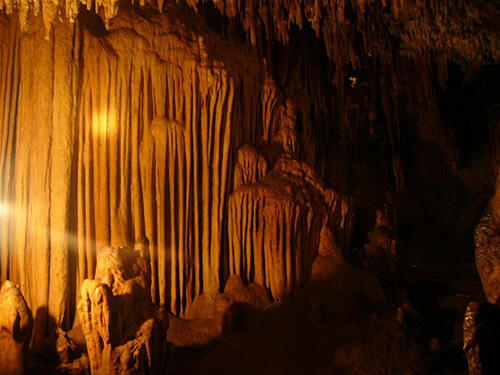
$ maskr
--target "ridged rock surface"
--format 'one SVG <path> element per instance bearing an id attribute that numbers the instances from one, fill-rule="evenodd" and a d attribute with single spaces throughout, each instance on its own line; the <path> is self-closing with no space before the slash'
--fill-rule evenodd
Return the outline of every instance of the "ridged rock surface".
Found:
<path id="1" fill-rule="evenodd" d="M 147 240 L 150 251 L 152 301 L 181 316 L 198 295 L 219 292 L 231 272 L 269 288 L 276 299 L 287 299 L 308 280 L 316 249 L 318 226 L 325 220 L 342 251 L 350 250 L 350 203 L 340 196 L 353 196 L 357 204 L 374 213 L 389 192 L 394 193 L 401 217 L 416 227 L 439 228 L 459 210 L 454 176 L 458 160 L 452 129 L 440 105 L 449 83 L 448 67 L 455 66 L 468 77 L 482 64 L 498 62 L 498 32 L 491 21 L 499 13 L 495 1 L 292 1 L 142 2 L 138 5 L 118 7 L 116 1 L 0 1 L 0 82 L 0 280 L 16 282 L 42 327 L 48 318 L 67 329 L 73 324 L 82 280 L 95 278 L 96 250 L 105 245 L 120 246 Z M 300 165 L 308 165 L 336 190 L 320 188 L 315 178 Z M 297 246 L 292 249 L 276 226 L 285 226 Z M 273 253 L 275 266 L 263 263 Z M 276 164 L 280 157 L 298 162 Z M 265 254 L 262 240 L 273 250 Z M 266 229 L 257 229 L 257 223 L 266 223 Z M 261 250 L 252 253 L 248 244 Z M 284 284 L 276 279 L 286 274 Z"/>
<path id="2" fill-rule="evenodd" d="M 0 290 L 0 373 L 4 375 L 22 375 L 27 374 L 28 348 L 32 334 L 33 322 L 32 315 L 19 289 L 11 281 L 6 281 L 2 286 Z"/>
<path id="3" fill-rule="evenodd" d="M 38 17 L 31 20 L 32 33 L 21 33 L 15 18 L 0 18 L 0 58 L 3 66 L 0 71 L 1 167 L 1 280 L 9 278 L 19 283 L 33 311 L 48 314 L 59 324 L 71 324 L 79 288 L 85 278 L 94 278 L 97 249 L 105 245 L 122 246 L 146 239 L 150 247 L 152 276 L 151 291 L 153 300 L 180 314 L 189 302 L 201 292 L 219 290 L 227 194 L 232 177 L 233 149 L 245 141 L 254 143 L 257 118 L 242 103 L 257 102 L 259 63 L 244 51 L 212 34 L 201 24 L 184 25 L 185 14 L 173 11 L 147 20 L 135 14 L 124 13 L 115 18 L 113 26 L 105 35 L 98 36 L 90 32 L 86 23 L 99 22 L 92 18 L 72 25 L 57 22 L 53 27 L 58 31 L 46 40 Z"/>
<path id="4" fill-rule="evenodd" d="M 494 374 L 500 372 L 500 362 L 498 355 L 500 348 L 500 173 L 496 181 L 496 191 L 475 229 L 475 254 L 476 266 L 479 273 L 485 294 L 488 302 L 470 302 L 465 312 L 463 327 L 464 337 L 464 350 L 468 360 L 469 374 L 476 375 Z"/>
<path id="5" fill-rule="evenodd" d="M 497 178 L 496 188 L 496 192 L 486 210 L 475 229 L 475 254 L 476 266 L 480 275 L 484 291 L 489 303 L 497 305 L 500 305 L 500 174 Z"/>
<path id="6" fill-rule="evenodd" d="M 79 312 L 86 341 L 92 375 L 135 374 L 141 375 L 158 373 L 166 369 L 167 351 L 167 338 L 168 318 L 154 307 L 150 298 L 150 272 L 148 255 L 144 248 L 137 249 L 105 247 L 98 251 L 96 277 L 92 280 L 85 280 L 82 286 L 82 295 L 79 305 Z"/>
<path id="7" fill-rule="evenodd" d="M 337 194 L 325 186 L 310 167 L 303 163 L 292 159 L 279 159 L 274 169 L 264 177 L 246 180 L 247 184 L 239 185 L 229 199 L 229 263 L 230 273 L 241 276 L 244 280 L 266 286 L 276 301 L 284 301 L 290 299 L 298 288 L 305 285 L 311 276 L 312 264 L 319 251 L 320 235 L 323 226 L 327 225 L 335 232 L 335 240 L 343 247 L 349 247 L 354 219 L 354 209 L 351 201 Z M 256 169 L 259 158 L 251 154 L 251 159 L 246 162 L 250 171 Z"/>

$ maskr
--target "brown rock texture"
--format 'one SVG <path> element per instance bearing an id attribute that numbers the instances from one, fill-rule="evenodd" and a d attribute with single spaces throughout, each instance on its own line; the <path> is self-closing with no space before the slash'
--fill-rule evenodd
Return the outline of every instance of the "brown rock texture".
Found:
<path id="1" fill-rule="evenodd" d="M 86 341 L 92 374 L 145 374 L 158 373 L 166 368 L 167 353 L 168 349 L 166 340 L 167 336 L 168 318 L 154 307 L 150 298 L 150 271 L 148 259 L 144 249 L 140 251 L 124 248 L 104 247 L 98 251 L 96 275 L 94 280 L 85 280 L 82 286 L 82 294 L 78 309 Z"/>
<path id="2" fill-rule="evenodd" d="M 390 204 L 386 204 L 384 208 L 376 211 L 376 216 L 374 226 L 368 235 L 368 242 L 364 248 L 366 260 L 365 260 L 367 267 L 377 275 L 383 284 L 394 284 L 396 282 L 399 263 L 398 254 L 398 247 L 397 230 L 396 226 L 397 220 Z"/>
<path id="3" fill-rule="evenodd" d="M 500 361 L 498 357 L 498 351 L 500 348 L 500 307 L 484 302 L 472 302 L 468 304 L 465 314 L 463 327 L 464 337 L 464 349 L 468 363 L 469 375 L 481 375 L 494 374 L 500 372 Z"/>
<path id="4" fill-rule="evenodd" d="M 233 149 L 246 141 L 253 142 L 256 119 L 242 103 L 257 101 L 259 63 L 244 50 L 210 33 L 204 24 L 190 21 L 183 9 L 173 7 L 168 15 L 155 15 L 148 20 L 126 12 L 115 18 L 113 28 L 99 36 L 89 30 L 97 20 L 90 15 L 73 25 L 57 22 L 47 40 L 37 17 L 30 18 L 30 32 L 22 33 L 15 19 L 0 16 L 0 56 L 2 60 L 0 106 L 2 150 L 1 278 L 18 281 L 32 310 L 53 317 L 56 324 L 67 326 L 72 322 L 77 296 L 84 279 L 95 277 L 96 249 L 106 245 L 121 246 L 147 239 L 151 255 L 151 292 L 153 300 L 176 313 L 182 313 L 188 303 L 199 293 L 219 290 L 227 194 L 232 178 Z"/>
<path id="5" fill-rule="evenodd" d="M 109 1 L 0 1 L 0 281 L 15 281 L 43 327 L 48 318 L 66 329 L 73 324 L 83 281 L 95 278 L 97 250 L 104 246 L 127 246 L 141 241 L 149 245 L 152 301 L 182 316 L 197 296 L 219 294 L 228 276 L 237 274 L 247 283 L 267 287 L 275 300 L 286 300 L 310 280 L 315 260 L 320 253 L 321 233 L 326 226 L 342 252 L 350 251 L 353 228 L 353 201 L 373 212 L 382 205 L 388 191 L 400 198 L 400 214 L 415 220 L 415 227 L 451 216 L 460 208 L 452 198 L 458 158 L 450 126 L 442 117 L 439 99 L 448 85 L 449 67 L 455 63 L 469 76 L 481 65 L 499 61 L 498 33 L 492 21 L 499 12 L 495 2 L 370 0 L 312 1 L 142 1 L 133 5 Z M 395 250 L 390 236 L 374 234 L 373 249 Z M 101 290 L 103 300 L 109 297 L 105 288 Z"/>
<path id="6" fill-rule="evenodd" d="M 456 3 L 445 1 L 359 0 L 321 1 L 296 0 L 290 1 L 271 0 L 242 2 L 235 0 L 218 0 L 212 2 L 218 10 L 230 18 L 239 18 L 252 44 L 259 44 L 265 37 L 269 40 L 275 39 L 285 43 L 289 41 L 291 25 L 295 25 L 302 29 L 306 24 L 310 24 L 318 36 L 323 35 L 329 55 L 335 59 L 341 58 L 356 64 L 360 62 L 357 54 L 362 50 L 371 54 L 379 52 L 390 46 L 371 43 L 382 33 L 397 35 L 401 43 L 413 47 L 417 44 L 432 44 L 443 49 L 445 54 L 452 53 L 456 50 L 461 54 L 469 58 L 479 57 L 485 50 L 496 51 L 498 57 L 498 39 L 490 39 L 484 29 L 478 35 L 474 33 L 477 22 L 486 11 L 494 11 L 495 7 L 481 1 L 460 2 Z M 17 11 L 22 28 L 27 28 L 30 10 L 36 15 L 42 12 L 45 27 L 50 30 L 58 14 L 62 14 L 73 23 L 78 15 L 80 4 L 101 13 L 107 25 L 119 12 L 118 0 L 97 1 L 89 0 L 76 0 L 64 2 L 52 2 L 48 0 L 25 1 L 1 0 L 0 8 L 8 14 Z M 355 35 L 350 27 L 356 23 L 365 36 L 361 44 L 354 48 L 348 47 Z M 138 3 L 142 6 L 147 4 L 161 11 L 168 11 L 168 2 L 163 0 L 143 0 Z M 196 10 L 203 0 L 186 0 L 186 3 Z M 378 17 L 383 12 L 386 18 L 387 25 L 381 24 Z M 393 23 L 392 27 L 383 28 Z"/>
<path id="7" fill-rule="evenodd" d="M 0 373 L 6 375 L 20 375 L 27 374 L 28 348 L 32 334 L 33 322 L 32 315 L 18 287 L 8 280 L 1 286 L 0 292 Z"/>
<path id="8" fill-rule="evenodd" d="M 489 302 L 470 302 L 465 313 L 463 326 L 464 338 L 464 348 L 467 358 L 469 370 L 469 374 L 475 375 L 492 374 L 500 371 L 500 362 L 497 354 L 500 347 L 500 175 L 497 174 L 496 191 L 475 229 L 475 254 L 476 266 L 478 270 L 486 297 Z"/>
<path id="9" fill-rule="evenodd" d="M 484 291 L 489 303 L 496 305 L 500 305 L 500 177 L 497 177 L 496 192 L 490 203 L 475 229 L 475 252 L 476 266 L 480 275 Z"/>
<path id="10" fill-rule="evenodd" d="M 240 276 L 247 281 L 262 285 L 269 289 L 274 299 L 278 301 L 285 301 L 294 295 L 295 291 L 310 280 L 313 262 L 319 251 L 321 230 L 326 224 L 335 232 L 335 240 L 342 246 L 349 246 L 354 217 L 354 209 L 351 201 L 339 195 L 325 186 L 312 169 L 304 163 L 291 159 L 283 158 L 278 160 L 273 170 L 261 179 L 248 179 L 246 184 L 238 186 L 229 199 L 229 263 L 230 273 Z M 259 157 L 254 154 L 246 154 L 249 160 L 240 164 L 247 165 L 248 170 L 257 170 Z M 247 176 L 253 173 L 245 172 Z"/>

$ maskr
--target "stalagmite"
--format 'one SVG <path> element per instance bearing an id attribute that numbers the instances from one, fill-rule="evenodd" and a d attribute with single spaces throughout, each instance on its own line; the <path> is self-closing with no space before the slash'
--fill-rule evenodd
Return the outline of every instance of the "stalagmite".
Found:
<path id="1" fill-rule="evenodd" d="M 335 229 L 336 240 L 342 246 L 349 243 L 348 239 L 352 234 L 353 208 L 349 201 L 324 186 L 314 173 L 312 169 L 305 164 L 291 159 L 279 159 L 274 169 L 259 181 L 255 180 L 237 187 L 229 199 L 229 261 L 230 273 L 241 276 L 244 280 L 254 282 L 269 289 L 275 300 L 282 301 L 287 300 L 295 294 L 296 290 L 305 285 L 311 277 L 312 264 L 318 253 L 321 229 L 325 224 Z M 255 161 L 260 159 L 251 154 L 245 164 L 249 170 L 256 170 Z"/>
<path id="2" fill-rule="evenodd" d="M 399 259 L 397 237 L 397 232 L 395 225 L 396 219 L 390 205 L 387 205 L 382 209 L 377 210 L 373 229 L 368 235 L 368 242 L 364 247 L 367 266 L 376 273 L 383 283 L 387 286 L 393 287 L 397 279 L 398 265 Z"/>
<path id="3" fill-rule="evenodd" d="M 79 306 L 79 312 L 86 341 L 92 374 L 146 374 L 157 373 L 165 369 L 168 349 L 166 339 L 168 324 L 168 319 L 164 313 L 155 309 L 150 298 L 150 270 L 147 250 L 142 247 L 138 250 L 123 248 L 104 247 L 98 251 L 95 279 L 85 280 L 82 286 L 82 294 Z"/>
<path id="4" fill-rule="evenodd" d="M 0 373 L 7 375 L 22 375 L 27 373 L 28 348 L 32 333 L 33 321 L 31 312 L 26 303 L 18 287 L 9 281 L 5 281 L 0 290 Z"/>
<path id="5" fill-rule="evenodd" d="M 194 296 L 204 291 L 218 290 L 220 286 L 219 276 L 225 196 L 232 171 L 229 167 L 231 149 L 237 129 L 231 123 L 241 121 L 233 111 L 239 103 L 235 102 L 234 93 L 241 72 L 232 71 L 230 76 L 225 69 L 197 63 L 199 59 L 208 59 L 196 40 L 191 45 L 187 30 L 177 36 L 164 15 L 162 26 L 142 23 L 125 17 L 117 18 L 113 26 L 115 31 L 107 36 L 108 48 L 103 48 L 99 40 L 87 33 L 83 42 L 84 61 L 81 108 L 77 117 L 81 143 L 78 165 L 79 206 L 78 231 L 81 271 L 91 277 L 93 266 L 92 250 L 106 244 L 124 245 L 143 237 L 150 243 L 153 278 L 152 293 L 155 302 L 166 305 L 172 312 L 181 313 Z M 141 57 L 135 58 L 131 48 L 142 50 Z M 127 33 L 129 28 L 135 29 L 137 34 Z M 156 35 L 150 42 L 145 41 L 150 35 Z"/>

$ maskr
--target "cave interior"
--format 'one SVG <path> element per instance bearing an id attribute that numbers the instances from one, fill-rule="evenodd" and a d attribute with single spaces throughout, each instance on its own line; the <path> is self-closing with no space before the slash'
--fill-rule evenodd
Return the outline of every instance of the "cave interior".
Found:
<path id="1" fill-rule="evenodd" d="M 146 375 L 157 374 L 348 374 L 356 375 L 500 374 L 500 2 L 496 0 L 98 0 L 0 0 L 0 374 Z"/>

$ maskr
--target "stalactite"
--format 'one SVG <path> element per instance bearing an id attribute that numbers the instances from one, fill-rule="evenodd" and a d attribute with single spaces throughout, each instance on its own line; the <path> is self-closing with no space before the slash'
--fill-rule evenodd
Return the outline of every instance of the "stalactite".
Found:
<path id="1" fill-rule="evenodd" d="M 121 245 L 146 237 L 151 246 L 153 273 L 152 296 L 159 304 L 167 304 L 173 312 L 181 312 L 194 296 L 204 291 L 217 291 L 220 287 L 219 274 L 222 248 L 225 196 L 231 174 L 229 163 L 236 128 L 232 123 L 241 121 L 233 111 L 237 104 L 234 94 L 239 81 L 222 69 L 197 63 L 197 40 L 191 50 L 173 35 L 152 41 L 152 45 L 165 46 L 162 50 L 154 50 L 146 40 L 118 29 L 102 42 L 88 34 L 84 37 L 82 99 L 78 119 L 81 148 L 78 165 L 81 190 L 78 194 L 81 207 L 78 222 L 82 224 L 77 237 L 96 240 L 80 244 L 81 270 L 92 270 L 91 256 L 82 256 L 86 250 L 98 248 L 104 244 Z M 158 31 L 146 29 L 147 25 L 132 25 L 140 35 L 159 35 Z M 130 53 L 130 48 L 141 51 L 140 56 Z M 91 206 L 87 199 L 93 196 L 95 200 Z M 201 59 L 208 58 L 202 51 Z"/>
<path id="2" fill-rule="evenodd" d="M 235 167 L 233 187 L 236 189 L 242 185 L 260 182 L 267 172 L 267 163 L 264 157 L 261 156 L 252 146 L 244 145 L 239 149 L 238 153 L 237 162 Z"/>
<path id="3" fill-rule="evenodd" d="M 372 0 L 345 0 L 330 2 L 297 0 L 284 3 L 278 0 L 254 1 L 221 0 L 213 2 L 219 11 L 230 17 L 236 17 L 240 19 L 252 44 L 263 39 L 260 30 L 265 30 L 266 36 L 287 44 L 292 24 L 302 28 L 305 22 L 310 23 L 318 35 L 323 30 L 325 42 L 332 58 L 339 30 L 337 26 L 344 29 L 356 22 L 359 29 L 369 38 L 364 44 L 366 53 L 374 55 L 380 53 L 381 44 L 369 37 L 373 30 L 378 28 L 381 14 L 387 16 L 389 29 L 404 43 L 418 50 L 425 44 L 431 45 L 435 48 L 450 51 L 468 60 L 487 55 L 498 57 L 498 36 L 491 38 L 484 29 L 474 35 L 475 27 L 482 14 L 494 13 L 495 5 L 480 1 L 455 3 L 445 2 L 416 2 L 393 0 L 386 1 Z M 27 1 L 0 0 L 0 9 L 9 14 L 17 10 L 22 29 L 28 28 L 28 16 L 31 10 L 36 16 L 41 10 L 48 31 L 59 13 L 64 14 L 68 20 L 74 22 L 80 5 L 101 13 L 108 28 L 118 12 L 118 0 L 70 0 L 63 2 L 45 0 Z M 167 7 L 163 0 L 141 0 L 138 5 L 143 6 L 147 4 L 161 12 Z M 204 0 L 186 0 L 185 2 L 195 10 Z M 375 32 L 372 36 L 379 37 L 379 33 Z M 427 11 L 420 11 L 425 7 Z"/>
<path id="4" fill-rule="evenodd" d="M 112 29 L 103 37 L 94 36 L 83 25 L 55 24 L 54 32 L 47 41 L 37 18 L 33 19 L 33 33 L 21 34 L 16 27 L 0 28 L 9 44 L 2 44 L 1 57 L 12 70 L 1 70 L 2 88 L 13 93 L 1 97 L 3 153 L 2 197 L 11 217 L 2 217 L 2 279 L 10 278 L 19 282 L 29 304 L 39 316 L 40 332 L 48 315 L 59 325 L 71 323 L 75 302 L 75 293 L 86 279 L 94 277 L 97 250 L 106 245 L 120 246 L 138 242 L 148 243 L 151 250 L 152 282 L 151 289 L 153 300 L 176 313 L 181 313 L 197 294 L 220 290 L 225 232 L 227 193 L 233 180 L 233 154 L 241 143 L 255 141 L 257 118 L 243 108 L 242 102 L 257 102 L 260 84 L 259 64 L 254 57 L 243 51 L 228 58 L 224 53 L 225 42 L 212 35 L 210 44 L 192 35 L 192 30 L 182 29 L 165 15 L 159 23 L 147 23 L 128 14 L 116 18 Z M 234 96 L 241 90 L 251 97 Z"/>

